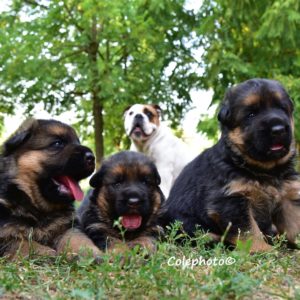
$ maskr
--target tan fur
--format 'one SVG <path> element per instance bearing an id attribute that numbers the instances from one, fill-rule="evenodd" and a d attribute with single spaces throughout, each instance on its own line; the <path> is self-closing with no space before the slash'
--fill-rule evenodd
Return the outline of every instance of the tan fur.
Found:
<path id="1" fill-rule="evenodd" d="M 30 241 L 26 240 L 22 239 L 24 240 L 20 240 L 17 242 L 12 244 L 12 246 L 9 250 L 9 254 L 7 256 L 8 259 L 14 260 L 18 258 L 19 256 L 22 257 L 27 257 L 31 255 L 48 256 L 56 256 L 57 252 L 53 249 L 47 246 L 45 246 L 35 241 Z"/>
<path id="2" fill-rule="evenodd" d="M 105 191 L 100 191 L 97 198 L 97 202 L 99 209 L 101 213 L 101 219 L 105 222 L 110 223 L 109 210 L 109 205 L 105 197 L 104 192 Z"/>
<path id="3" fill-rule="evenodd" d="M 300 180 L 296 179 L 297 180 L 288 181 L 284 182 L 282 186 L 278 187 L 270 185 L 263 185 L 256 181 L 235 180 L 225 187 L 225 194 L 230 195 L 241 195 L 249 200 L 251 206 L 255 207 L 258 209 L 265 209 L 272 215 L 276 213 L 280 214 L 275 224 L 274 224 L 280 234 L 286 233 L 289 241 L 294 242 L 296 237 L 300 232 L 300 208 L 299 204 L 300 196 Z"/>
<path id="4" fill-rule="evenodd" d="M 244 98 L 243 100 L 243 104 L 247 106 L 251 106 L 257 104 L 255 103 L 259 103 L 260 100 L 260 96 L 256 94 L 251 94 Z"/>
<path id="5" fill-rule="evenodd" d="M 56 248 L 58 254 L 65 254 L 69 257 L 77 256 L 78 254 L 81 255 L 86 256 L 90 254 L 94 257 L 100 256 L 99 257 L 103 254 L 86 235 L 79 230 L 77 229 L 68 229 L 62 237 L 57 244 Z"/>
<path id="6" fill-rule="evenodd" d="M 158 127 L 160 124 L 160 117 L 157 111 L 157 110 L 154 105 L 148 104 L 144 106 L 146 107 L 144 108 L 147 108 L 154 116 L 152 122 L 153 123 L 157 125 Z"/>
<path id="7" fill-rule="evenodd" d="M 257 224 L 253 216 L 252 210 L 250 208 L 249 212 L 250 222 L 250 234 L 245 236 L 246 240 L 250 238 L 251 240 L 252 238 L 252 243 L 250 251 L 251 253 L 260 252 L 270 251 L 273 248 L 269 245 L 268 245 L 264 239 L 264 237 Z"/>

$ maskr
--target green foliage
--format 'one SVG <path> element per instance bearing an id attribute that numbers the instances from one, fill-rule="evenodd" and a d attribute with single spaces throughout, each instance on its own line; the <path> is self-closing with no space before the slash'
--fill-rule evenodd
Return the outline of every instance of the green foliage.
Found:
<path id="1" fill-rule="evenodd" d="M 29 115 L 37 103 L 42 102 L 46 110 L 54 114 L 71 109 L 75 111 L 78 119 L 77 127 L 84 138 L 94 137 L 94 124 L 93 107 L 95 100 L 103 107 L 104 125 L 96 134 L 105 138 L 106 152 L 116 151 L 120 146 L 124 137 L 122 117 L 124 108 L 132 103 L 141 102 L 165 103 L 171 116 L 181 117 L 191 100 L 188 91 L 197 84 L 197 78 L 191 67 L 196 61 L 191 51 L 198 46 L 194 31 L 197 23 L 197 15 L 184 9 L 184 0 L 168 1 L 151 0 L 111 1 L 76 0 L 32 1 L 14 0 L 9 12 L 2 13 L 0 21 L 0 94 L 1 112 L 13 113 L 17 105 L 25 106 Z M 170 65 L 174 66 L 170 72 L 165 72 Z M 174 95 L 180 100 L 173 104 Z"/>
<path id="2" fill-rule="evenodd" d="M 210 88 L 214 89 L 213 103 L 220 103 L 227 88 L 242 81 L 255 77 L 262 77 L 275 79 L 281 81 L 294 100 L 297 113 L 300 108 L 300 87 L 299 83 L 300 73 L 300 62 L 299 58 L 300 50 L 300 3 L 296 0 L 266 0 L 258 1 L 252 0 L 240 1 L 218 0 L 205 0 L 200 10 L 200 21 L 197 33 L 201 36 L 201 44 L 204 49 L 204 53 L 202 57 L 202 67 L 204 71 L 201 81 L 202 87 L 206 89 Z M 214 127 L 210 127 L 209 134 L 215 136 L 217 128 L 216 121 Z M 200 130 L 207 129 L 207 121 L 199 124 Z M 300 124 L 299 114 L 295 113 L 297 130 Z M 300 131 L 296 130 L 296 138 L 300 142 Z"/>

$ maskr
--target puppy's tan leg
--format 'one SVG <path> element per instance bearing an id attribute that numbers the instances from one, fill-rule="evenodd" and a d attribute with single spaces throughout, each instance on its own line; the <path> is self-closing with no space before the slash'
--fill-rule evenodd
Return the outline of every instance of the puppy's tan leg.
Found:
<path id="1" fill-rule="evenodd" d="M 286 234 L 287 239 L 290 243 L 295 244 L 295 240 L 297 236 L 300 232 L 300 205 L 299 200 L 284 200 L 282 203 L 280 212 L 279 212 L 274 221 L 275 225 L 277 229 L 280 234 Z"/>
<path id="2" fill-rule="evenodd" d="M 156 246 L 156 242 L 155 238 L 147 236 L 141 236 L 129 242 L 127 242 L 127 244 L 129 248 L 133 248 L 138 245 L 147 250 L 151 253 L 153 253 L 155 252 L 157 247 Z"/>
<path id="3" fill-rule="evenodd" d="M 248 224 L 249 229 L 248 232 L 243 232 L 238 236 L 234 236 L 230 235 L 230 233 L 225 237 L 225 241 L 231 244 L 236 246 L 239 239 L 240 240 L 244 242 L 245 242 L 250 239 L 252 243 L 250 251 L 252 253 L 259 252 L 263 252 L 270 251 L 272 248 L 265 240 L 263 233 L 260 230 L 257 223 L 254 218 L 253 215 L 252 209 L 250 207 L 249 212 L 249 226 Z M 212 220 L 217 224 L 221 223 L 220 222 L 220 215 L 214 212 L 210 212 L 209 215 Z M 218 242 L 222 241 L 223 237 L 220 236 L 213 233 L 209 233 L 209 235 L 213 241 Z M 230 227 L 228 227 L 229 232 L 230 231 Z"/>
<path id="4" fill-rule="evenodd" d="M 58 254 L 66 254 L 69 259 L 79 256 L 87 256 L 91 254 L 95 259 L 99 260 L 103 253 L 99 250 L 89 238 L 82 232 L 78 229 L 69 229 L 60 239 L 57 244 L 56 248 Z"/>
<path id="5" fill-rule="evenodd" d="M 241 233 L 240 239 L 241 241 L 245 241 L 249 239 L 252 240 L 252 244 L 250 249 L 250 253 L 263 252 L 267 252 L 272 250 L 272 246 L 268 244 L 265 240 L 263 233 L 260 230 L 258 225 L 253 216 L 252 210 L 250 208 L 249 213 L 250 228 L 249 233 Z M 237 239 L 229 240 L 235 244 L 237 243 Z"/>
<path id="6" fill-rule="evenodd" d="M 39 243 L 34 241 L 22 240 L 17 240 L 13 242 L 12 241 L 7 251 L 5 254 L 9 259 L 13 259 L 13 260 L 19 257 L 26 257 L 30 255 L 47 256 L 54 256 L 57 254 L 55 250 L 47 246 L 45 246 Z"/>

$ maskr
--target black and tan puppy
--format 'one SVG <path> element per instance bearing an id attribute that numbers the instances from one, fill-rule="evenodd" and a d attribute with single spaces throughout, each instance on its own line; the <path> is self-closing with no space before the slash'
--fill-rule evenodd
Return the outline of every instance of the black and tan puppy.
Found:
<path id="1" fill-rule="evenodd" d="M 267 242 L 267 238 L 273 235 L 272 227 L 276 226 L 276 230 L 280 235 L 285 233 L 290 244 L 294 244 L 296 237 L 300 231 L 300 184 L 299 177 L 294 168 L 295 147 L 294 143 L 293 112 L 293 105 L 285 89 L 276 81 L 264 79 L 252 79 L 233 87 L 227 92 L 218 117 L 221 124 L 222 135 L 218 143 L 200 155 L 185 168 L 175 183 L 167 203 L 168 215 L 171 220 L 177 219 L 183 222 L 183 226 L 186 232 L 192 235 L 198 225 L 206 231 L 210 231 L 215 237 L 222 236 L 227 228 L 229 230 L 226 238 L 228 242 L 235 244 L 238 238 L 243 239 L 252 238 L 252 252 L 268 250 L 270 246 Z"/>
<path id="2" fill-rule="evenodd" d="M 81 199 L 83 195 L 78 183 L 82 179 L 90 175 L 95 168 L 94 157 L 90 149 L 81 145 L 75 132 L 70 126 L 54 120 L 41 120 L 31 119 L 23 123 L 13 136 L 4 143 L 0 159 L 0 255 L 14 257 L 16 253 L 27 255 L 32 251 L 39 255 L 49 254 L 54 255 L 58 252 L 78 253 L 82 246 L 89 247 L 95 255 L 100 254 L 98 250 L 88 238 L 78 230 L 72 230 L 74 213 L 73 203 L 75 199 Z"/>
<path id="3" fill-rule="evenodd" d="M 82 229 L 93 241 L 100 249 L 112 250 L 120 246 L 125 241 L 129 248 L 134 246 L 139 245 L 151 251 L 155 249 L 155 239 L 160 232 L 161 228 L 157 225 L 157 220 L 161 212 L 161 206 L 164 200 L 164 197 L 159 187 L 160 182 L 160 178 L 154 163 L 144 155 L 140 153 L 128 151 L 124 151 L 114 155 L 105 160 L 101 168 L 90 180 L 90 184 L 94 189 L 84 201 L 79 210 L 79 216 L 81 223 Z M 119 226 L 115 226 L 115 221 L 120 221 Z"/>

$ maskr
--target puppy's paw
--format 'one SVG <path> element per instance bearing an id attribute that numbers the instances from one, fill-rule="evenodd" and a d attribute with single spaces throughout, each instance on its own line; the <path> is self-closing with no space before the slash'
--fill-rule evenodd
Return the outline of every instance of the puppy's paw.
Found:
<path id="1" fill-rule="evenodd" d="M 145 236 L 144 237 L 140 237 L 133 240 L 129 242 L 127 242 L 128 247 L 131 249 L 132 249 L 138 246 L 139 247 L 146 250 L 151 254 L 156 252 L 157 248 L 155 239 L 153 237 L 149 237 Z"/>

